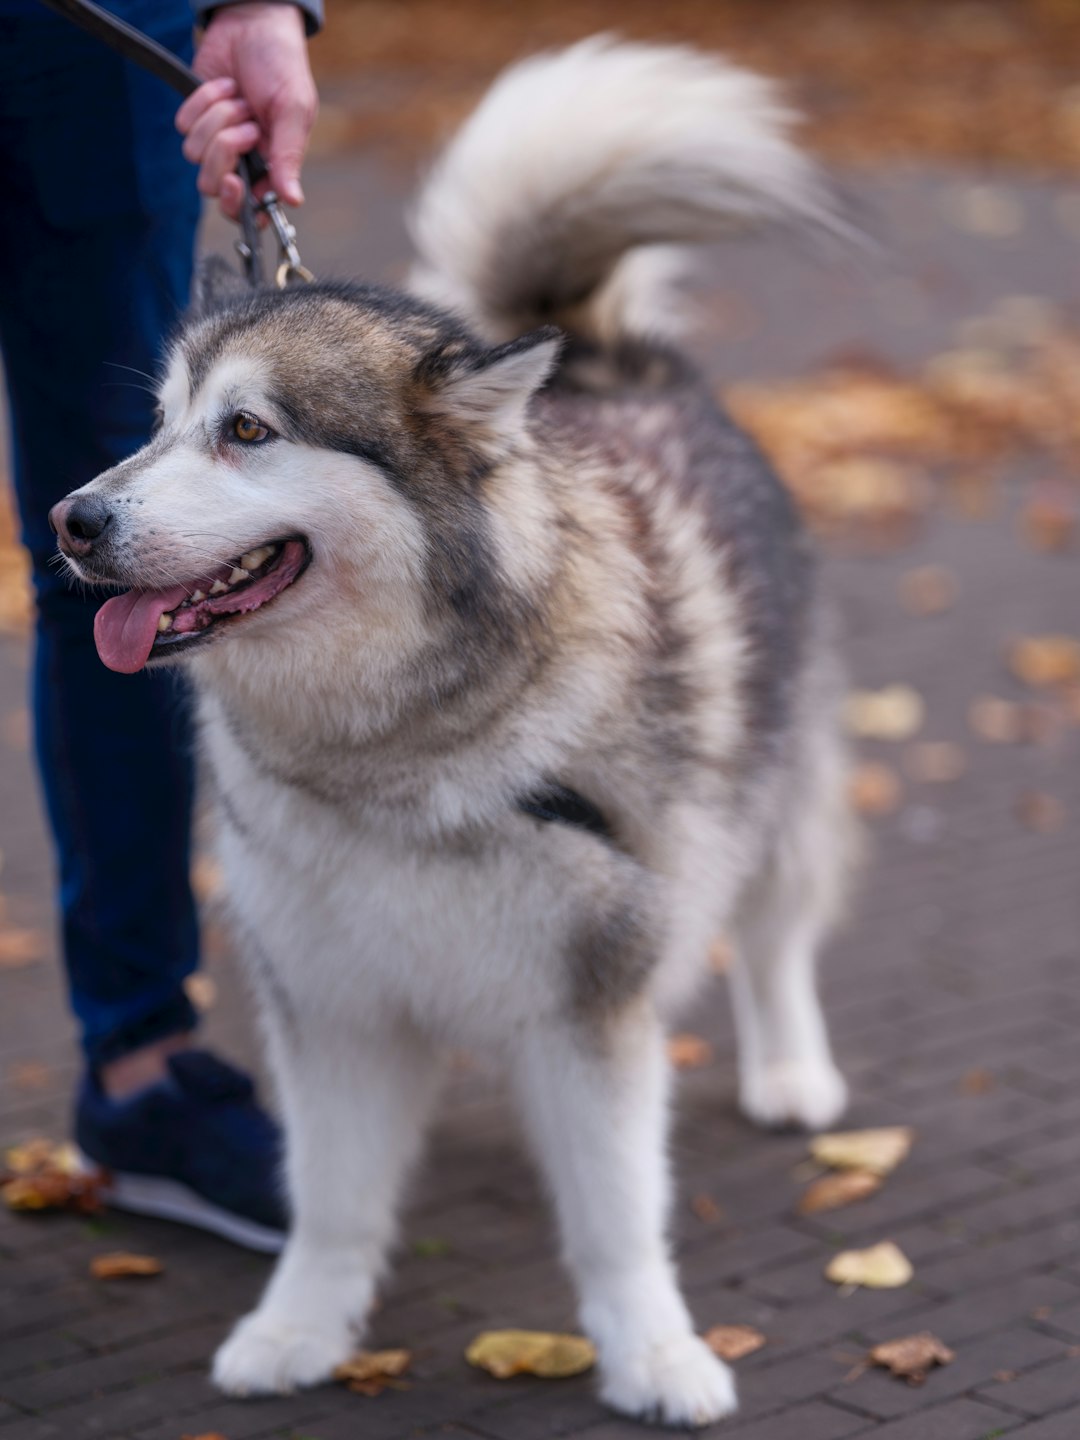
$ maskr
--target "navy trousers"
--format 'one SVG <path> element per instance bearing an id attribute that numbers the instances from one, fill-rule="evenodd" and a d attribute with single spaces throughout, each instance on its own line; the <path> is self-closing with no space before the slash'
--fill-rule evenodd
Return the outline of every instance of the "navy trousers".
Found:
<path id="1" fill-rule="evenodd" d="M 121 676 L 106 669 L 95 654 L 91 622 L 102 597 L 78 593 L 59 567 L 46 515 L 53 502 L 135 451 L 149 436 L 154 412 L 149 386 L 167 337 L 188 299 L 198 207 L 193 168 L 183 160 L 172 120 L 179 97 L 58 17 L 26 0 L 0 0 L 0 336 L 11 411 L 15 485 L 24 540 L 31 553 L 38 608 L 33 694 L 37 756 L 58 859 L 63 948 L 72 1000 L 90 1064 L 100 1064 L 155 1038 L 193 1027 L 196 1020 L 182 985 L 197 964 L 197 924 L 188 876 L 193 773 L 188 712 L 181 683 L 168 674 Z M 192 23 L 187 0 L 113 0 L 112 8 L 190 60 Z"/>

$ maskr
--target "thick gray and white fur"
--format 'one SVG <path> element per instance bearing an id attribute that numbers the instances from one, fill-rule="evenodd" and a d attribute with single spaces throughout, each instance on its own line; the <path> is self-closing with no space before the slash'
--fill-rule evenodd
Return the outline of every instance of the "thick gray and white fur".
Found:
<path id="1" fill-rule="evenodd" d="M 670 334 L 672 248 L 770 222 L 842 231 L 814 169 L 786 137 L 790 118 L 763 80 L 696 52 L 596 39 L 521 63 L 501 77 L 435 166 L 414 210 L 418 262 L 408 291 L 328 283 L 253 297 L 208 281 L 199 309 L 174 342 L 160 392 L 162 427 L 146 449 L 75 494 L 109 506 L 108 525 L 79 575 L 139 588 L 164 587 L 267 543 L 302 536 L 311 563 L 269 604 L 215 623 L 187 643 L 154 645 L 153 664 L 185 660 L 198 690 L 202 740 L 220 815 L 220 854 L 237 935 L 246 952 L 284 1113 L 293 1232 L 263 1297 L 216 1353 L 214 1379 L 232 1395 L 283 1391 L 324 1381 L 361 1338 L 394 1242 L 396 1215 L 452 1048 L 494 1052 L 507 1065 L 523 1126 L 552 1193 L 583 1327 L 598 1347 L 600 1395 L 616 1410 L 681 1426 L 709 1423 L 736 1408 L 732 1374 L 695 1334 L 667 1241 L 669 1077 L 664 1030 L 702 984 L 713 937 L 731 936 L 740 1106 L 759 1125 L 830 1126 L 846 1104 L 815 988 L 815 953 L 841 908 L 852 849 L 837 712 L 839 674 L 816 593 L 812 553 L 787 495 L 752 442 L 722 413 Z M 519 803 L 555 784 L 581 794 L 604 817 L 609 833 L 534 818 Z M 229 430 L 237 413 L 255 417 L 266 437 L 240 445 Z"/>

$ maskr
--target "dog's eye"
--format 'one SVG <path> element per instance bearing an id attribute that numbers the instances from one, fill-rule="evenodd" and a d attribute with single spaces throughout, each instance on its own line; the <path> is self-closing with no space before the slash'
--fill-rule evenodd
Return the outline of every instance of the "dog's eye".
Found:
<path id="1" fill-rule="evenodd" d="M 247 413 L 241 412 L 234 417 L 232 428 L 233 434 L 239 440 L 245 443 L 256 443 L 267 438 L 270 432 L 267 427 L 261 424 L 257 418 Z"/>

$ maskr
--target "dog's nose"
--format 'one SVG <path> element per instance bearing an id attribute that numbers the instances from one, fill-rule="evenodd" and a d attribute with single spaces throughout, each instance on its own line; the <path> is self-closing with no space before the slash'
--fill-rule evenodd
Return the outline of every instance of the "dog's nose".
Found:
<path id="1" fill-rule="evenodd" d="M 60 548 L 64 553 L 81 558 L 88 556 L 111 521 L 112 515 L 107 502 L 99 497 L 85 496 L 76 498 L 67 498 L 57 503 L 49 512 L 49 524 L 58 537 Z"/>

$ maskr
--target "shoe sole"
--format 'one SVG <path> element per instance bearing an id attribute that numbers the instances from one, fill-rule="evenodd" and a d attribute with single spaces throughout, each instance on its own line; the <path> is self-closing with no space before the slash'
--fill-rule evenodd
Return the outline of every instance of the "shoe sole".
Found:
<path id="1" fill-rule="evenodd" d="M 112 1171 L 109 1183 L 101 1189 L 102 1200 L 110 1207 L 128 1212 L 172 1221 L 209 1232 L 247 1249 L 264 1254 L 278 1254 L 287 1240 L 285 1233 L 259 1224 L 213 1204 L 180 1182 L 163 1178 Z M 97 1171 L 102 1168 L 84 1155 L 81 1162 L 87 1171 Z"/>

